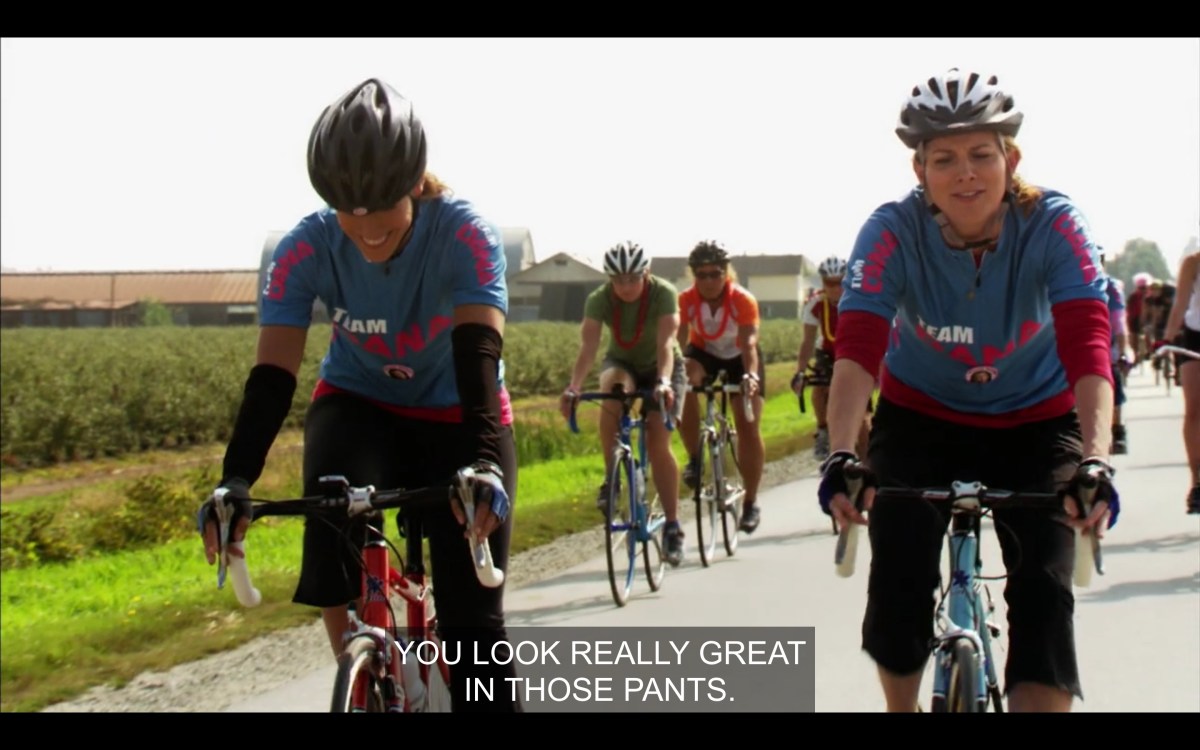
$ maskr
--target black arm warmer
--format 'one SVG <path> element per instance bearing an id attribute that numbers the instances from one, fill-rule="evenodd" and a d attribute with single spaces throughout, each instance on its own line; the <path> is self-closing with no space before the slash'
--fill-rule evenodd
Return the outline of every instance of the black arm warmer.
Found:
<path id="1" fill-rule="evenodd" d="M 492 327 L 481 324 L 469 323 L 455 326 L 452 333 L 452 341 L 455 375 L 462 408 L 464 428 L 464 443 L 460 460 L 465 466 L 479 459 L 484 459 L 501 466 L 499 445 L 501 408 L 498 387 L 498 370 L 503 344 L 501 335 Z"/>
<path id="2" fill-rule="evenodd" d="M 270 448 L 290 410 L 297 383 L 294 374 L 273 365 L 260 364 L 252 368 L 244 388 L 244 396 L 224 459 L 222 483 L 236 476 L 253 485 L 261 475 Z"/>

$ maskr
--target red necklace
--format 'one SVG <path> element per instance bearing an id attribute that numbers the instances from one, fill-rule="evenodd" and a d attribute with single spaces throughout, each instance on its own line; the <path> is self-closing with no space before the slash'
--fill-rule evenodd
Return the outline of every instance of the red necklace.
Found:
<path id="1" fill-rule="evenodd" d="M 648 310 L 649 290 L 650 283 L 648 279 L 644 281 L 643 289 L 640 299 L 638 315 L 634 335 L 628 342 L 622 339 L 621 310 L 624 303 L 618 298 L 613 290 L 612 295 L 614 310 L 614 323 L 612 328 L 614 341 L 623 349 L 631 349 L 640 339 L 643 332 Z"/>
<path id="2" fill-rule="evenodd" d="M 720 338 L 724 334 L 726 327 L 731 315 L 730 294 L 729 284 L 727 284 L 722 294 L 722 315 L 719 327 L 715 334 L 710 335 L 705 331 L 702 318 L 702 314 L 703 306 L 709 303 L 700 296 L 697 289 L 697 294 L 699 301 L 696 310 L 696 326 L 702 339 L 708 341 L 714 341 Z"/>

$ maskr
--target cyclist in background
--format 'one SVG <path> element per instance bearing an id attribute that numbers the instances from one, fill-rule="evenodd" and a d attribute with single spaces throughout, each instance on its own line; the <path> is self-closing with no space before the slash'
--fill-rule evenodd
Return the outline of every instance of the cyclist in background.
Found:
<path id="1" fill-rule="evenodd" d="M 351 484 L 383 488 L 418 487 L 452 480 L 463 467 L 474 469 L 476 493 L 475 531 L 488 540 L 496 567 L 506 568 L 516 482 L 516 459 L 509 399 L 500 374 L 503 333 L 508 301 L 501 233 L 468 202 L 451 196 L 449 188 L 426 168 L 426 133 L 410 102 L 388 83 L 373 78 L 357 85 L 324 109 L 312 128 L 306 153 L 310 182 L 327 205 L 300 220 L 278 244 L 262 296 L 256 363 L 250 372 L 225 456 L 221 484 L 231 498 L 247 499 L 291 406 L 316 300 L 321 300 L 332 316 L 332 336 L 304 421 L 303 494 L 320 495 L 322 475 L 344 475 Z M 441 633 L 447 647 L 483 657 L 462 660 L 449 667 L 454 711 L 520 711 L 501 689 L 495 701 L 465 700 L 468 678 L 500 684 L 516 675 L 511 664 L 489 663 L 493 645 L 507 639 L 502 588 L 482 587 L 474 572 L 461 508 L 445 505 L 420 515 L 428 539 Z M 306 520 L 300 576 L 293 602 L 320 608 L 332 650 L 336 655 L 349 628 L 348 605 L 362 596 L 360 555 L 327 519 Z M 214 562 L 218 549 L 211 497 L 198 514 L 209 564 Z M 232 539 L 244 538 L 246 504 L 240 501 Z"/>
<path id="2" fill-rule="evenodd" d="M 1191 351 L 1200 353 L 1200 252 L 1185 255 L 1181 262 L 1177 281 L 1184 294 L 1176 295 L 1165 328 L 1163 340 L 1156 342 L 1155 348 L 1171 341 L 1179 340 L 1179 345 Z M 1188 494 L 1186 506 L 1189 514 L 1200 513 L 1200 364 L 1193 358 L 1182 356 L 1177 358 L 1177 368 L 1184 396 L 1185 408 L 1183 427 L 1183 436 L 1192 479 L 1192 486 Z"/>
<path id="3" fill-rule="evenodd" d="M 792 379 L 792 389 L 802 398 L 805 386 L 812 387 L 812 402 L 817 428 L 813 450 L 815 459 L 823 460 L 829 456 L 829 440 L 827 418 L 827 406 L 830 380 L 832 376 L 838 319 L 838 305 L 842 297 L 842 285 L 848 265 L 842 258 L 831 256 L 822 262 L 818 268 L 823 288 L 815 292 L 802 309 L 801 315 L 804 337 L 798 353 L 797 370 Z M 865 455 L 870 429 L 870 406 L 868 398 L 868 409 L 857 439 L 856 449 L 861 455 Z"/>
<path id="4" fill-rule="evenodd" d="M 570 381 L 561 398 L 560 406 L 564 417 L 569 417 L 573 401 L 577 398 L 594 363 L 604 325 L 610 328 L 611 338 L 601 366 L 599 390 L 607 393 L 620 383 L 628 394 L 640 389 L 653 389 L 656 398 L 643 405 L 648 455 L 653 480 L 667 520 L 664 530 L 664 556 L 668 563 L 677 567 L 683 559 L 685 534 L 678 520 L 679 469 L 670 445 L 670 433 L 661 419 L 649 417 L 658 411 L 658 398 L 662 398 L 674 422 L 678 423 L 685 386 L 685 374 L 677 337 L 679 325 L 677 289 L 669 282 L 650 273 L 650 255 L 635 243 L 618 244 L 606 251 L 603 264 L 610 280 L 592 292 L 586 300 L 581 333 L 581 345 Z M 599 426 L 606 471 L 605 479 L 597 495 L 597 507 L 604 513 L 621 412 L 617 402 L 602 402 Z"/>
<path id="5" fill-rule="evenodd" d="M 1150 354 L 1149 346 L 1153 342 L 1147 341 L 1143 333 L 1142 319 L 1145 299 L 1152 277 L 1149 273 L 1139 272 L 1133 276 L 1134 290 L 1126 296 L 1126 327 L 1128 334 L 1134 338 L 1135 364 L 1141 364 Z"/>
<path id="6" fill-rule="evenodd" d="M 949 508 L 903 499 L 874 497 L 875 486 L 947 486 L 953 480 L 969 479 L 1015 491 L 1065 491 L 1062 514 L 1022 508 L 993 510 L 1006 565 L 1009 641 L 1004 687 L 1012 711 L 1068 711 L 1081 690 L 1075 650 L 1073 611 L 1074 525 L 1099 535 L 1116 521 L 1119 508 L 1108 461 L 1113 393 L 1105 277 L 1086 220 L 1068 196 L 1026 183 L 1016 172 L 1022 154 L 1014 140 L 1024 116 L 995 76 L 954 69 L 916 84 L 901 110 L 895 133 L 910 150 L 918 184 L 908 195 L 878 207 L 861 227 L 852 252 L 840 312 L 828 414 L 832 454 L 823 464 L 818 502 L 839 524 L 868 522 L 849 500 L 843 466 L 860 458 L 853 446 L 882 359 L 881 393 L 874 417 L 862 500 L 870 520 L 871 564 L 861 646 L 875 660 L 889 711 L 914 712 L 933 633 L 931 598 L 939 581 L 940 553 L 949 518 Z M 1080 473 L 1091 466 L 1103 470 L 1093 512 L 1081 520 L 1074 511 Z"/>
<path id="7" fill-rule="evenodd" d="M 751 534 L 760 524 L 760 511 L 756 498 L 763 471 L 765 448 L 759 427 L 765 389 L 765 368 L 758 339 L 759 311 L 756 297 L 736 282 L 736 273 L 724 248 L 712 242 L 700 242 L 689 255 L 689 267 L 696 282 L 678 295 L 681 323 L 678 337 L 682 347 L 687 378 L 691 385 L 698 386 L 724 369 L 731 383 L 742 383 L 745 396 L 731 395 L 730 402 L 737 434 L 738 462 L 746 490 L 739 529 Z M 681 421 L 681 438 L 690 458 L 684 472 L 684 483 L 694 488 L 698 479 L 699 466 L 696 455 L 699 448 L 700 408 L 698 395 L 687 391 Z M 746 422 L 742 398 L 752 398 L 755 420 Z"/>
<path id="8" fill-rule="evenodd" d="M 1126 454 L 1128 450 L 1127 434 L 1122 419 L 1122 406 L 1126 401 L 1125 380 L 1131 366 L 1131 359 L 1128 353 L 1128 342 L 1125 324 L 1126 318 L 1126 310 L 1124 296 L 1120 281 L 1107 275 L 1106 297 L 1110 316 L 1110 326 L 1112 333 L 1112 343 L 1111 356 L 1113 372 L 1114 396 L 1111 454 Z M 1098 247 L 1101 268 L 1106 268 L 1104 247 Z"/>

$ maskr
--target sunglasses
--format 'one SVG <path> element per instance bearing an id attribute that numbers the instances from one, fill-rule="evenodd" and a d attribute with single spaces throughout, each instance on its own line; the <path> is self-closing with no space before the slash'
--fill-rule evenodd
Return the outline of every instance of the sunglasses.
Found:
<path id="1" fill-rule="evenodd" d="M 722 278 L 725 274 L 724 271 L 710 271 L 706 272 L 695 272 L 694 277 L 699 280 L 714 280 Z"/>
<path id="2" fill-rule="evenodd" d="M 842 278 L 827 278 L 823 280 L 823 285 L 829 287 L 836 287 L 841 285 L 843 280 Z"/>

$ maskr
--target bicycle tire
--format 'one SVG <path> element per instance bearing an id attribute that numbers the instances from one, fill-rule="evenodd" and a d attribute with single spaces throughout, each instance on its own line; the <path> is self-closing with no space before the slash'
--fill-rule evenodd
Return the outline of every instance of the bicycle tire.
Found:
<path id="1" fill-rule="evenodd" d="M 745 495 L 745 491 L 740 466 L 737 457 L 737 445 L 738 437 L 735 430 L 729 429 L 722 445 L 729 450 L 729 461 L 722 460 L 721 464 L 722 502 L 721 515 L 724 545 L 727 555 L 731 557 L 736 554 L 742 513 L 742 505 Z M 724 493 L 728 488 L 733 490 L 731 496 L 725 497 Z M 726 471 L 728 467 L 732 467 L 732 473 L 727 475 Z"/>
<path id="2" fill-rule="evenodd" d="M 360 635 L 351 640 L 339 656 L 331 704 L 331 713 L 387 713 L 386 689 L 384 685 L 383 661 L 380 657 L 376 640 L 370 636 Z M 365 680 L 365 704 L 360 706 L 355 705 L 355 688 L 360 679 Z"/>
<path id="3" fill-rule="evenodd" d="M 712 442 L 711 433 L 704 429 L 701 433 L 697 457 L 698 465 L 694 495 L 697 526 L 697 544 L 702 566 L 707 567 L 711 565 L 715 557 L 716 545 L 718 507 L 715 494 L 717 490 L 715 465 L 712 460 Z"/>
<path id="4" fill-rule="evenodd" d="M 635 491 L 632 458 L 626 453 L 622 453 L 613 462 L 607 501 L 605 534 L 607 563 L 611 590 L 614 600 L 618 606 L 625 606 L 631 591 L 636 563 L 637 541 L 631 525 L 632 516 L 630 499 Z M 625 571 L 623 575 L 619 574 L 622 564 Z M 615 523 L 625 528 L 614 529 Z M 628 492 L 621 492 L 628 485 Z M 621 550 L 615 549 L 619 543 Z"/>
<path id="5" fill-rule="evenodd" d="M 665 513 L 657 493 L 653 492 L 648 487 L 647 492 L 648 497 L 644 499 L 646 510 L 645 516 L 647 528 L 653 528 L 654 524 L 658 524 L 657 530 L 649 535 L 649 539 L 641 544 L 645 570 L 649 587 L 652 591 L 656 592 L 660 590 L 664 579 L 666 562 L 663 554 L 662 539 L 665 527 Z"/>
<path id="6" fill-rule="evenodd" d="M 954 643 L 951 657 L 949 687 L 947 693 L 947 713 L 980 713 L 984 710 L 977 699 L 976 688 L 979 677 L 978 654 L 973 643 L 965 638 L 959 638 Z"/>

